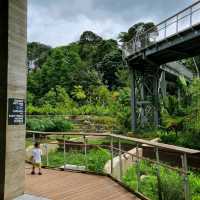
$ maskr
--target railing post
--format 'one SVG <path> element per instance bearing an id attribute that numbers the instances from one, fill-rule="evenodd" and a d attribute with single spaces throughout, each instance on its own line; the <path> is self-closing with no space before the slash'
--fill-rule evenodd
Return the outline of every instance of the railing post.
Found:
<path id="1" fill-rule="evenodd" d="M 84 148 L 85 160 L 85 164 L 87 170 L 87 142 L 85 134 L 83 137 L 84 141 Z"/>
<path id="2" fill-rule="evenodd" d="M 187 158 L 187 154 L 185 152 L 184 155 L 181 156 L 182 164 L 183 171 L 184 171 L 182 175 L 183 175 L 184 192 L 184 199 L 186 200 L 190 200 L 190 196 L 189 185 L 188 170 Z"/>
<path id="3" fill-rule="evenodd" d="M 46 142 L 45 146 L 46 154 L 46 164 L 48 168 L 49 165 L 49 161 L 48 148 L 48 144 L 47 135 L 46 138 Z"/>
<path id="4" fill-rule="evenodd" d="M 137 143 L 136 150 L 136 171 L 137 175 L 136 173 L 137 177 L 137 187 L 136 189 L 139 193 L 140 189 L 140 160 L 139 156 L 140 158 L 139 153 L 139 146 Z"/>
<path id="5" fill-rule="evenodd" d="M 192 22 L 193 12 L 193 7 L 191 7 L 190 10 L 190 28 L 192 26 Z"/>
<path id="6" fill-rule="evenodd" d="M 114 155 L 113 144 L 113 137 L 111 135 L 111 175 L 113 175 L 113 159 Z"/>
<path id="7" fill-rule="evenodd" d="M 167 20 L 165 23 L 165 27 L 164 31 L 165 31 L 164 35 L 164 39 L 166 39 L 167 35 Z"/>
<path id="8" fill-rule="evenodd" d="M 123 173 L 122 170 L 122 156 L 121 145 L 121 141 L 119 137 L 118 143 L 119 141 L 118 145 L 119 153 L 119 160 L 120 174 L 120 180 L 122 180 Z"/>
<path id="9" fill-rule="evenodd" d="M 66 148 L 65 135 L 63 135 L 63 143 L 64 147 L 63 145 L 64 157 L 64 171 L 66 168 Z"/>
<path id="10" fill-rule="evenodd" d="M 160 164 L 159 151 L 158 147 L 155 148 L 156 152 L 156 156 L 157 166 L 156 164 L 157 176 L 158 188 L 158 192 L 159 200 L 162 200 L 162 189 L 161 184 L 160 171 L 159 162 Z"/>
<path id="11" fill-rule="evenodd" d="M 178 33 L 179 29 L 179 23 L 178 25 L 179 21 L 179 15 L 177 15 L 176 18 L 176 33 Z"/>
<path id="12" fill-rule="evenodd" d="M 32 142 L 34 146 L 35 143 L 35 133 L 31 133 L 33 134 L 32 137 Z"/>

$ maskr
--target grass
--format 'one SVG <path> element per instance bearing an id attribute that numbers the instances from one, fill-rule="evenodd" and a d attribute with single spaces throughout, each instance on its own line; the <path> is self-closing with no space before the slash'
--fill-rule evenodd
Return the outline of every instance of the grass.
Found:
<path id="1" fill-rule="evenodd" d="M 110 154 L 107 150 L 100 148 L 96 149 L 93 149 L 89 151 L 88 150 L 87 156 L 82 152 L 78 151 L 74 151 L 66 152 L 65 157 L 65 161 L 64 158 L 64 153 L 61 151 L 50 152 L 49 155 L 49 166 L 54 167 L 59 167 L 64 165 L 64 161 L 66 164 L 69 164 L 81 166 L 86 166 L 89 171 L 97 172 L 98 173 L 102 173 L 106 162 L 110 159 Z M 43 156 L 43 164 L 46 164 L 46 156 Z"/>

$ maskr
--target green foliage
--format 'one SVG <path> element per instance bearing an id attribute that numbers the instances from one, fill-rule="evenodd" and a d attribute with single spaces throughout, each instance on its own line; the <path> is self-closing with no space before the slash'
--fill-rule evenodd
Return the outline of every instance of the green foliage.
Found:
<path id="1" fill-rule="evenodd" d="M 146 23 L 140 22 L 136 24 L 129 28 L 128 32 L 121 32 L 118 37 L 119 41 L 123 43 L 128 42 L 132 39 L 138 34 L 142 34 L 143 33 L 151 28 L 155 27 L 154 23 L 150 22 Z M 157 30 L 152 29 L 152 33 L 153 32 Z"/>
<path id="2" fill-rule="evenodd" d="M 85 31 L 85 33 L 84 31 L 80 37 L 80 43 L 96 43 L 102 41 L 102 38 L 96 34 L 91 31 Z"/>
<path id="3" fill-rule="evenodd" d="M 112 117 L 117 120 L 116 123 L 121 132 L 126 132 L 130 130 L 131 112 L 130 98 L 129 73 L 122 59 L 122 52 L 116 40 L 111 39 L 107 40 L 90 31 L 86 31 L 80 36 L 80 40 L 63 47 L 51 48 L 45 45 L 37 43 L 32 43 L 28 44 L 28 62 L 38 63 L 38 67 L 28 73 L 28 87 L 27 102 L 28 114 L 61 115 L 91 115 Z M 198 134 L 200 129 L 200 119 L 199 103 L 200 95 L 199 80 L 194 80 L 190 86 L 186 82 L 181 76 L 178 83 L 184 96 L 180 101 L 176 99 L 176 94 L 173 96 L 169 95 L 163 100 L 161 112 L 162 122 L 162 126 L 166 129 L 178 132 L 180 131 L 188 133 L 197 134 L 194 138 L 198 138 Z M 126 42 L 134 36 L 145 31 L 150 28 L 154 27 L 154 23 L 138 23 L 131 27 L 127 33 L 122 33 L 119 38 L 122 43 Z M 196 146 L 195 143 L 190 146 Z M 187 139 L 191 137 L 187 135 Z M 185 145 L 185 142 L 180 143 Z M 151 29 L 155 32 L 157 30 Z"/>
<path id="4" fill-rule="evenodd" d="M 101 148 L 99 149 L 93 149 L 87 152 L 87 156 L 85 158 L 85 154 L 81 152 L 75 151 L 66 152 L 65 159 L 65 163 L 75 165 L 81 166 L 85 166 L 87 163 L 87 168 L 88 170 L 93 172 L 102 173 L 105 165 L 106 163 L 110 158 L 110 153 L 106 150 Z M 49 163 L 51 167 L 59 167 L 64 165 L 64 153 L 60 151 L 56 151 L 54 152 L 50 152 L 49 155 Z M 44 155 L 43 159 L 43 163 L 46 164 L 46 158 Z"/>
<path id="5" fill-rule="evenodd" d="M 191 98 L 191 103 L 188 109 L 189 111 L 187 112 L 189 112 L 184 121 L 185 127 L 185 129 L 189 131 L 189 132 L 196 133 L 196 134 L 200 133 L 200 79 L 194 79 L 188 90 L 188 92 Z"/>
<path id="6" fill-rule="evenodd" d="M 73 93 L 71 93 L 74 98 L 75 99 L 79 101 L 82 100 L 86 99 L 86 95 L 82 87 L 83 86 L 78 85 L 80 86 L 74 86 L 74 90 L 71 92 Z"/>
<path id="7" fill-rule="evenodd" d="M 178 134 L 172 131 L 168 133 L 164 133 L 160 135 L 161 142 L 174 145 L 182 146 L 188 148 L 196 149 L 200 149 L 200 133 L 196 133 L 188 132 L 178 133 Z"/>
<path id="8" fill-rule="evenodd" d="M 184 200 L 183 191 L 183 180 L 179 173 L 176 171 L 165 168 L 160 166 L 159 168 L 160 172 L 161 189 L 162 193 L 162 199 L 165 200 Z M 150 163 L 146 161 L 141 161 L 140 164 L 140 192 L 142 193 L 149 198 L 154 200 L 158 200 L 159 199 L 158 194 L 158 185 L 156 171 L 156 165 Z M 126 174 L 124 175 L 123 180 L 123 181 L 126 185 L 134 190 L 136 190 L 137 186 L 137 167 L 134 165 L 128 169 Z M 192 199 L 193 200 L 197 200 L 200 193 L 200 176 L 191 172 L 189 176 Z"/>
<path id="9" fill-rule="evenodd" d="M 29 70 L 39 67 L 43 66 L 42 65 L 46 60 L 48 56 L 51 49 L 51 47 L 40 43 L 34 42 L 30 43 L 29 42 L 27 46 L 27 50 L 28 66 Z"/>
<path id="10" fill-rule="evenodd" d="M 162 142 L 186 147 L 195 149 L 199 149 L 200 147 L 200 91 L 200 80 L 198 79 L 194 79 L 188 87 L 185 83 L 181 84 L 184 91 L 185 95 L 181 102 L 178 102 L 176 98 L 174 97 L 168 97 L 168 99 L 165 103 L 165 109 L 162 113 L 163 124 L 166 129 L 171 130 L 171 132 L 167 134 L 162 134 L 161 137 Z"/>
<path id="11" fill-rule="evenodd" d="M 65 89 L 60 86 L 55 86 L 57 87 L 53 88 L 40 99 L 40 104 L 43 105 L 50 105 L 54 108 L 63 107 L 61 108 L 65 107 L 63 108 L 68 108 L 72 107 L 74 103 L 73 102 L 70 98 L 68 94 L 66 93 Z"/>
<path id="12" fill-rule="evenodd" d="M 103 172 L 104 168 L 104 167 L 106 163 L 111 157 L 109 151 L 101 148 L 97 150 L 91 150 L 88 155 L 87 158 L 87 166 L 90 171 L 98 172 L 100 172 L 98 173 Z"/>
<path id="13" fill-rule="evenodd" d="M 100 86 L 96 88 L 94 88 L 92 96 L 93 96 L 93 102 L 95 102 L 99 104 L 100 105 L 109 105 L 109 104 L 111 101 L 111 93 L 105 85 L 101 85 L 103 86 Z"/>
<path id="14" fill-rule="evenodd" d="M 196 174 L 192 172 L 190 174 L 190 180 L 189 178 L 191 191 L 192 199 L 193 200 L 200 200 L 200 175 L 198 174 Z"/>
<path id="15" fill-rule="evenodd" d="M 54 118 L 43 118 L 39 119 L 35 118 L 28 118 L 27 121 L 27 129 L 29 130 L 36 131 L 53 132 L 61 132 L 68 131 L 73 129 L 73 124 L 65 119 L 61 117 L 59 117 Z"/>

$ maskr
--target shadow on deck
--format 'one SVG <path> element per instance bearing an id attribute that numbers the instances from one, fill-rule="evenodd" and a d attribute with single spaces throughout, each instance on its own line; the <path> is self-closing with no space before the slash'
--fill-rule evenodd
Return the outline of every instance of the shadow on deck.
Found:
<path id="1" fill-rule="evenodd" d="M 30 175 L 30 170 L 31 172 L 30 166 L 26 167 L 26 188 L 25 193 L 54 200 L 123 200 L 140 200 L 135 196 L 126 190 L 117 183 L 113 181 L 109 178 L 104 176 L 100 176 L 80 173 L 71 172 L 67 172 L 52 170 L 47 169 L 43 170 L 43 176 L 35 175 Z"/>

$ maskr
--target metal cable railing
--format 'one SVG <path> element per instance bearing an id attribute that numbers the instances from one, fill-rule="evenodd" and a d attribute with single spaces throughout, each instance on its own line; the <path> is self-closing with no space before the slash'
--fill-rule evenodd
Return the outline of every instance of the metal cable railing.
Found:
<path id="1" fill-rule="evenodd" d="M 102 148 L 107 149 L 110 153 L 110 159 L 108 163 L 108 169 L 105 173 L 118 181 L 123 183 L 124 178 L 127 172 L 131 167 L 135 167 L 135 181 L 136 185 L 133 189 L 139 194 L 148 196 L 147 194 L 143 194 L 143 184 L 142 182 L 145 178 L 148 179 L 148 171 L 144 172 L 143 162 L 148 162 L 152 169 L 155 170 L 154 175 L 156 179 L 154 188 L 156 193 L 156 199 L 165 199 L 162 197 L 163 193 L 163 176 L 161 176 L 162 169 L 170 170 L 180 176 L 180 189 L 182 185 L 181 193 L 177 195 L 183 196 L 181 198 L 187 200 L 191 199 L 191 194 L 190 190 L 189 177 L 188 156 L 193 155 L 199 155 L 200 151 L 165 144 L 134 138 L 114 134 L 106 133 L 97 133 L 93 134 L 89 133 L 62 133 L 27 131 L 28 135 L 32 134 L 32 142 L 39 141 L 44 144 L 45 150 L 45 159 L 46 157 L 45 165 L 51 167 L 51 165 L 49 149 L 51 149 L 51 145 L 56 145 L 63 148 L 59 151 L 62 151 L 63 161 L 62 165 L 64 170 L 67 169 L 67 163 L 66 158 L 67 154 L 74 146 L 77 150 L 78 145 L 85 158 L 85 161 L 83 170 L 90 171 L 88 163 L 90 159 L 88 161 L 88 155 L 91 148 Z M 177 153 L 177 159 L 180 163 L 175 166 L 167 162 L 165 162 L 161 159 L 163 150 L 164 151 Z M 99 139 L 100 138 L 107 138 L 108 144 L 90 144 L 88 140 L 90 137 Z M 150 147 L 153 151 L 153 158 L 144 156 L 143 154 L 146 147 Z M 80 137 L 80 141 L 76 143 L 71 143 L 68 137 L 74 137 L 76 136 Z M 132 150 L 125 150 L 123 144 L 124 141 L 131 143 L 132 147 L 131 146 Z M 59 140 L 55 141 L 49 141 L 48 138 L 50 136 L 56 136 L 60 138 Z M 131 179 L 134 179 L 134 177 L 127 177 Z M 100 160 L 102 158 L 97 158 Z"/>
<path id="2" fill-rule="evenodd" d="M 165 40 L 184 31 L 197 25 L 200 23 L 200 1 L 198 1 L 195 3 L 178 13 L 156 25 L 144 32 L 142 32 L 142 31 L 135 35 L 133 39 L 123 45 L 123 47 L 124 55 L 127 57 L 146 48 L 163 40 Z"/>

